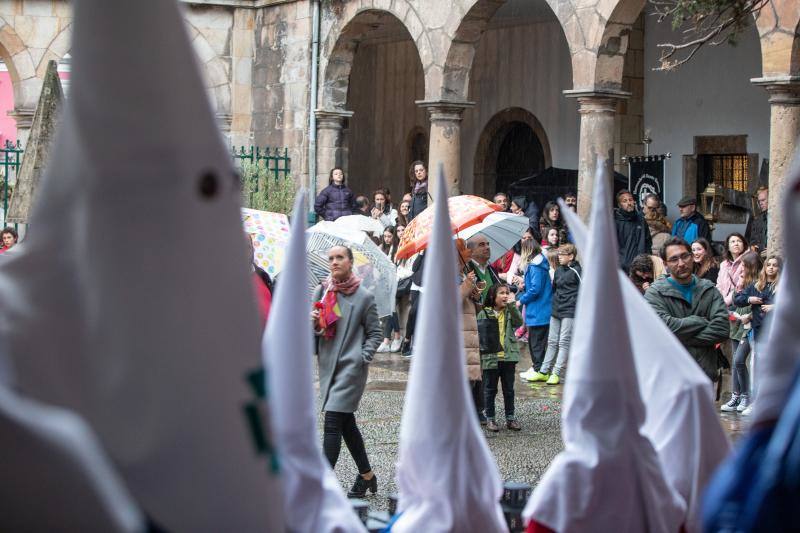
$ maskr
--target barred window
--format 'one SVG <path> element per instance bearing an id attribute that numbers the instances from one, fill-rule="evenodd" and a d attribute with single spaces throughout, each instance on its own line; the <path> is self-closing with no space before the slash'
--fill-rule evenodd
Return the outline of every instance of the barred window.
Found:
<path id="1" fill-rule="evenodd" d="M 705 154 L 698 157 L 698 188 L 702 191 L 711 183 L 724 188 L 745 192 L 749 191 L 749 160 L 747 154 L 729 154 L 723 155 Z"/>

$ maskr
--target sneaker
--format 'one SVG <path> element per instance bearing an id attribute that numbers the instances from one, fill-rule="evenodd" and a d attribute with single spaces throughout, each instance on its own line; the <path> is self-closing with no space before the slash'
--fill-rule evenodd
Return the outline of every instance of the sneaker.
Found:
<path id="1" fill-rule="evenodd" d="M 527 370 L 519 373 L 520 378 L 524 381 L 527 381 L 534 376 L 536 372 L 535 371 L 533 367 L 531 367 Z"/>
<path id="2" fill-rule="evenodd" d="M 753 408 L 753 403 L 751 402 L 746 409 L 743 410 L 740 414 L 743 416 L 748 416 L 752 414 Z"/>
<path id="3" fill-rule="evenodd" d="M 377 353 L 388 353 L 390 350 L 390 343 L 385 340 L 384 340 L 377 350 Z"/>
<path id="4" fill-rule="evenodd" d="M 736 412 L 739 404 L 740 399 L 738 394 L 733 393 L 729 401 L 720 407 L 721 411 L 726 412 Z"/>
<path id="5" fill-rule="evenodd" d="M 548 379 L 547 378 L 546 384 L 551 385 L 557 385 L 560 383 L 560 379 L 558 375 L 556 374 L 551 374 Z"/>
<path id="6" fill-rule="evenodd" d="M 547 382 L 550 377 L 550 375 L 549 374 L 545 374 L 538 372 L 534 372 L 533 376 L 527 379 L 528 382 Z"/>
<path id="7" fill-rule="evenodd" d="M 519 431 L 521 430 L 521 426 L 519 422 L 515 420 L 508 420 L 507 419 L 506 424 L 507 429 L 514 431 Z"/>
<path id="8" fill-rule="evenodd" d="M 400 351 L 402 340 L 398 338 L 396 339 L 395 339 L 391 342 L 389 351 L 393 353 Z"/>
<path id="9" fill-rule="evenodd" d="M 740 396 L 739 403 L 735 410 L 739 412 L 739 413 L 743 413 L 746 409 L 750 407 L 751 403 L 749 399 L 749 396 L 744 394 Z"/>
<path id="10" fill-rule="evenodd" d="M 488 431 L 495 432 L 499 432 L 500 429 L 495 420 L 491 419 L 489 419 L 486 424 L 486 428 Z"/>

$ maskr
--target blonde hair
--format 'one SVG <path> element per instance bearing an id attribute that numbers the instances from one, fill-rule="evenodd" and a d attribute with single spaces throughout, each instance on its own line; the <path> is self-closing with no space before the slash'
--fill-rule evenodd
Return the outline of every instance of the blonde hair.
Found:
<path id="1" fill-rule="evenodd" d="M 530 241 L 522 241 L 521 246 L 519 266 L 520 270 L 526 268 L 535 257 L 541 253 L 541 246 L 535 239 Z"/>
<path id="2" fill-rule="evenodd" d="M 562 255 L 570 255 L 577 256 L 577 250 L 574 244 L 570 243 L 566 243 L 558 247 L 558 253 Z"/>
<path id="3" fill-rule="evenodd" d="M 775 255 L 770 255 L 767 259 L 758 275 L 758 278 L 755 284 L 755 288 L 759 291 L 764 291 L 766 287 L 768 282 L 766 276 L 766 267 L 770 260 L 775 260 L 778 264 L 778 271 L 775 279 L 773 283 L 775 287 L 777 287 L 781 274 L 783 265 L 783 261 L 782 257 Z"/>

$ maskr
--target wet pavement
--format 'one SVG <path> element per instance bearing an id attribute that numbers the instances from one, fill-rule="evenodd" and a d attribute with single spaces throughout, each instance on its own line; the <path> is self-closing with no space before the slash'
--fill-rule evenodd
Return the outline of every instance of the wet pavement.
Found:
<path id="1" fill-rule="evenodd" d="M 495 456 L 502 478 L 508 481 L 521 481 L 535 485 L 556 454 L 563 449 L 560 433 L 560 417 L 562 385 L 555 386 L 538 383 L 531 386 L 518 379 L 515 386 L 515 398 L 516 416 L 523 429 L 518 432 L 507 430 L 502 417 L 503 409 L 502 394 L 498 394 L 496 406 L 501 431 L 497 433 L 484 432 L 491 450 Z M 386 495 L 396 492 L 395 473 L 401 416 L 410 361 L 395 354 L 377 354 L 371 366 L 367 388 L 356 416 L 365 442 L 370 461 L 379 480 L 379 494 L 367 496 L 371 509 L 386 510 Z M 747 419 L 739 414 L 720 413 L 720 422 L 734 442 L 747 431 Z M 356 475 L 356 468 L 344 445 L 336 469 L 337 476 L 345 489 L 349 489 Z M 526 363 L 519 363 L 518 372 L 527 369 Z M 530 360 L 523 354 L 523 361 Z"/>

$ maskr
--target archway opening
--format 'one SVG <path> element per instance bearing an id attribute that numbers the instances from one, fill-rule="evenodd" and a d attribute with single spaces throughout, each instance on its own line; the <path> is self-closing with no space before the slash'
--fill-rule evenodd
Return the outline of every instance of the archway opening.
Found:
<path id="1" fill-rule="evenodd" d="M 338 90 L 346 89 L 345 108 L 353 113 L 343 134 L 343 161 L 349 186 L 357 194 L 371 195 L 376 188 L 389 188 L 393 203 L 397 204 L 408 187 L 407 169 L 411 161 L 410 157 L 427 156 L 427 133 L 429 124 L 425 110 L 417 106 L 415 102 L 424 98 L 424 75 L 417 47 L 404 24 L 391 13 L 377 10 L 367 10 L 356 15 L 342 31 L 342 36 L 336 46 L 342 50 L 331 55 L 339 61 L 348 58 L 347 50 L 351 51 L 349 69 L 340 65 L 329 66 L 330 74 L 339 80 L 327 79 L 325 83 Z"/>
<path id="2" fill-rule="evenodd" d="M 539 173 L 545 168 L 544 150 L 534 130 L 527 123 L 514 121 L 509 124 L 499 146 L 497 158 L 495 164 L 495 185 L 493 193 L 507 191 L 510 184 L 519 179 Z M 484 179 L 489 178 L 489 184 L 492 180 L 485 175 Z M 499 132 L 496 137 L 500 136 L 503 132 Z"/>

